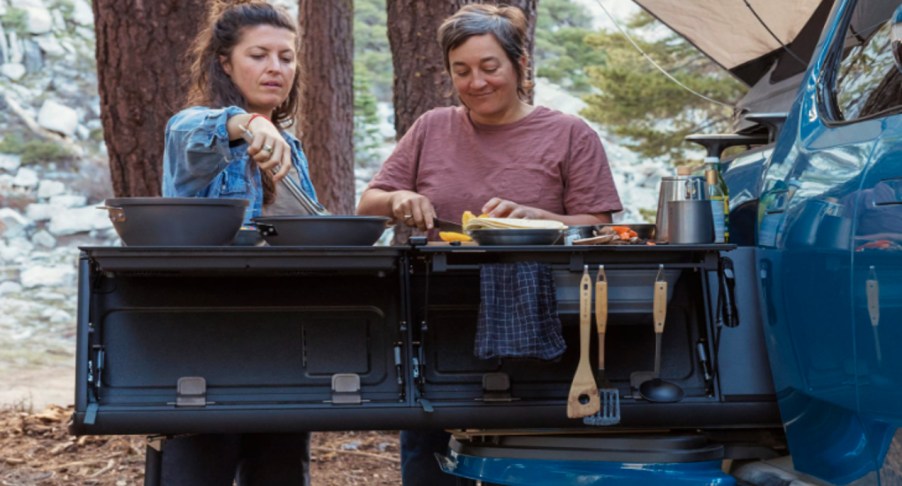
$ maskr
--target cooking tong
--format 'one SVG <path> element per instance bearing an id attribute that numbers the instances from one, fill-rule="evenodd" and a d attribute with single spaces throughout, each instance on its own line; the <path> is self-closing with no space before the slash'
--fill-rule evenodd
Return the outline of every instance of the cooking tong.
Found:
<path id="1" fill-rule="evenodd" d="M 317 201 L 313 199 L 288 176 L 285 176 L 281 181 L 306 212 L 311 215 L 323 216 L 332 214 L 328 210 Z M 245 125 L 238 125 L 242 132 L 242 138 L 249 144 L 253 142 L 253 133 Z M 274 175 L 278 173 L 280 166 L 276 166 L 270 171 Z"/>

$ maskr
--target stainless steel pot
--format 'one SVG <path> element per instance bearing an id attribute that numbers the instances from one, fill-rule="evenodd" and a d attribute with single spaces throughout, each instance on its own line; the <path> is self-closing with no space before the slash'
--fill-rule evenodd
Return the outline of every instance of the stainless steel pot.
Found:
<path id="1" fill-rule="evenodd" d="M 680 201 L 668 201 L 666 214 L 669 221 L 669 243 L 676 244 L 701 244 L 714 242 L 715 237 L 711 203 L 707 200 L 678 200 Z"/>

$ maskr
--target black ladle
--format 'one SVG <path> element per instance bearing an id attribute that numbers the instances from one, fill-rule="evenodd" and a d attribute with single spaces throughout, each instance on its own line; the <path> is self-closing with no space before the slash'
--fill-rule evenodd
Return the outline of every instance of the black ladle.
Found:
<path id="1" fill-rule="evenodd" d="M 668 284 L 663 275 L 663 265 L 661 265 L 655 280 L 653 308 L 655 339 L 655 364 L 653 378 L 642 382 L 639 387 L 639 393 L 645 399 L 652 402 L 670 403 L 680 401 L 684 395 L 684 391 L 676 384 L 660 379 L 660 372 L 662 337 L 666 316 L 667 296 Z"/>
<path id="2" fill-rule="evenodd" d="M 672 403 L 680 401 L 684 396 L 684 390 L 676 384 L 658 378 L 654 378 L 644 382 L 639 387 L 639 393 L 644 399 L 652 402 L 665 403 Z"/>

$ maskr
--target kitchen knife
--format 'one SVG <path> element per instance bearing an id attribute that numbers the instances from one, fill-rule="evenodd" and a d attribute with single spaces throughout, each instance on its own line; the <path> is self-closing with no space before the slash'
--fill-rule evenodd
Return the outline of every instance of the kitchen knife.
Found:
<path id="1" fill-rule="evenodd" d="M 434 226 L 441 231 L 450 231 L 454 232 L 463 233 L 462 224 L 434 217 L 433 220 Z"/>

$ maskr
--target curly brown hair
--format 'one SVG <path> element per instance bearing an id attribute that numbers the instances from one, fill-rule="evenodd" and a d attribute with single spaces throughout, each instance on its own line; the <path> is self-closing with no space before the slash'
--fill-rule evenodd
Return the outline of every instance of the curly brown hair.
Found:
<path id="1" fill-rule="evenodd" d="M 213 107 L 237 106 L 246 107 L 246 100 L 223 68 L 220 61 L 221 57 L 229 57 L 235 45 L 239 44 L 244 29 L 260 25 L 268 25 L 288 30 L 296 35 L 296 49 L 299 45 L 298 27 L 294 18 L 284 9 L 259 0 L 238 0 L 224 1 L 213 1 L 206 26 L 198 33 L 189 51 L 192 59 L 190 74 L 191 78 L 187 103 L 189 107 L 199 105 Z M 299 85 L 299 77 L 296 72 L 287 100 L 272 112 L 272 122 L 282 125 L 291 124 L 298 109 Z"/>

